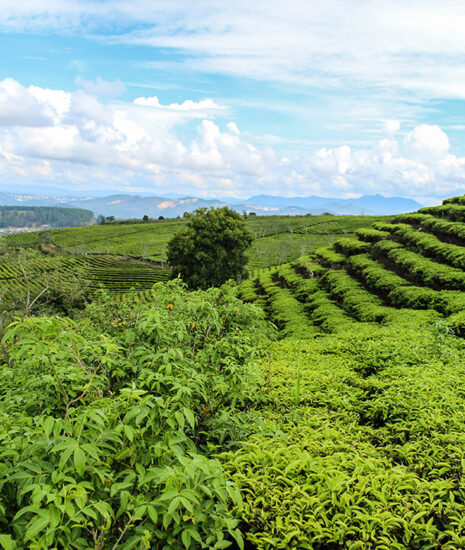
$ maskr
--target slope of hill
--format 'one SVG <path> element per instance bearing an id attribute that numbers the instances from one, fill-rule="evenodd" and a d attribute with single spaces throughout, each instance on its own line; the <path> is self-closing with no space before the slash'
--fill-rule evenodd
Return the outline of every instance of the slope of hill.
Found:
<path id="1" fill-rule="evenodd" d="M 463 479 L 465 418 L 463 411 L 465 344 L 461 337 L 465 336 L 465 197 L 456 197 L 437 207 L 395 217 L 390 223 L 378 222 L 371 228 L 359 228 L 355 237 L 337 239 L 332 247 L 322 247 L 310 256 L 262 272 L 242 284 L 241 297 L 261 307 L 278 328 L 282 339 L 268 348 L 261 366 L 267 398 L 259 409 L 267 427 L 242 448 L 223 457 L 227 469 L 247 500 L 241 516 L 248 539 L 255 548 L 398 548 L 462 548 L 465 543 L 465 527 L 455 519 L 464 516 Z"/>
<path id="2" fill-rule="evenodd" d="M 301 297 L 298 290 L 308 280 L 310 272 L 315 295 L 330 304 L 327 315 L 331 318 L 336 310 L 341 318 L 348 318 L 360 322 L 388 321 L 397 317 L 400 309 L 424 310 L 429 309 L 450 317 L 450 321 L 457 327 L 465 306 L 465 256 L 465 200 L 461 197 L 447 200 L 443 206 L 423 208 L 418 213 L 397 215 L 390 223 L 377 221 L 372 228 L 360 228 L 355 231 L 355 236 L 336 239 L 332 248 L 319 247 L 312 257 L 300 258 L 296 263 L 280 266 L 246 283 L 248 296 L 255 295 L 272 310 L 273 293 L 286 292 L 301 302 L 312 320 L 313 293 Z M 314 324 L 325 326 L 325 318 L 318 314 Z M 307 267 L 302 269 L 301 264 L 304 260 Z"/>

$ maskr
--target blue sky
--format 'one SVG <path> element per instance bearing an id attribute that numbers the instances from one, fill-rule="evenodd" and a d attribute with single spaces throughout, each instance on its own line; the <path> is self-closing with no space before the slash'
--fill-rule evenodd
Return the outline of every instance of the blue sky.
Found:
<path id="1" fill-rule="evenodd" d="M 349 197 L 377 193 L 415 198 L 428 204 L 465 191 L 465 8 L 461 2 L 330 0 L 230 2 L 223 1 L 75 0 L 1 0 L 0 11 L 0 189 L 46 191 L 54 188 L 72 193 L 89 194 L 117 191 L 183 195 L 247 197 L 258 193 Z"/>

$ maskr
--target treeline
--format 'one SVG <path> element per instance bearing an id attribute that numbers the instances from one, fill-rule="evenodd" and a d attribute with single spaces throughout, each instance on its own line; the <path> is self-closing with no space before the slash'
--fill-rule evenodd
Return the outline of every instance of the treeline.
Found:
<path id="1" fill-rule="evenodd" d="M 94 216 L 92 211 L 78 208 L 69 208 L 42 206 L 38 207 L 26 206 L 0 206 L 0 228 L 11 227 L 38 227 L 45 225 L 52 227 L 68 227 L 85 225 L 93 222 Z"/>

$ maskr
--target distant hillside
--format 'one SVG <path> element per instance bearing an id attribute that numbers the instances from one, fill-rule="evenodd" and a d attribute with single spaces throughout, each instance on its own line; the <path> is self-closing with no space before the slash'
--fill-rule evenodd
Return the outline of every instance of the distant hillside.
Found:
<path id="1" fill-rule="evenodd" d="M 392 215 L 415 211 L 424 206 L 414 200 L 396 197 L 388 198 L 381 195 L 363 196 L 357 199 L 324 198 L 316 196 L 290 198 L 281 196 L 259 195 L 241 200 L 226 198 L 222 200 L 194 197 L 170 198 L 159 196 L 116 194 L 104 197 L 85 197 L 47 196 L 0 193 L 0 204 L 36 206 L 40 205 L 55 206 L 70 206 L 92 210 L 95 215 L 114 216 L 119 219 L 141 218 L 145 215 L 152 219 L 162 216 L 166 218 L 174 218 L 202 207 L 219 207 L 227 205 L 239 212 L 254 212 L 258 215 L 303 215 L 307 214 L 318 215 L 325 213 L 340 215 Z"/>
<path id="2" fill-rule="evenodd" d="M 0 228 L 39 228 L 43 226 L 59 228 L 60 227 L 72 227 L 86 225 L 92 223 L 94 219 L 93 212 L 89 210 L 74 208 L 53 207 L 45 206 L 36 207 L 32 206 L 0 206 Z"/>

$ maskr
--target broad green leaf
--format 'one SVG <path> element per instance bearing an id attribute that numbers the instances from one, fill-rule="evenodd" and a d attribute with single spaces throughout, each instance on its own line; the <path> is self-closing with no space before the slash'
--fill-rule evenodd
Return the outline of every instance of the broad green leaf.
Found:
<path id="1" fill-rule="evenodd" d="M 74 451 L 74 463 L 77 473 L 82 476 L 84 474 L 85 470 L 86 462 L 86 458 L 85 454 L 80 447 L 76 447 Z"/>
<path id="2" fill-rule="evenodd" d="M 38 533 L 46 528 L 49 523 L 49 517 L 45 516 L 41 516 L 32 521 L 27 527 L 26 532 L 26 540 L 34 539 Z"/>
<path id="3" fill-rule="evenodd" d="M 193 412 L 189 408 L 185 407 L 183 409 L 184 415 L 189 423 L 192 429 L 196 428 L 195 427 L 195 418 Z"/>
<path id="4" fill-rule="evenodd" d="M 49 437 L 52 432 L 55 421 L 54 418 L 50 417 L 48 417 L 44 420 L 43 425 L 44 431 L 47 438 Z"/>
<path id="5" fill-rule="evenodd" d="M 59 463 L 59 468 L 62 469 L 64 468 L 75 448 L 74 446 L 69 446 L 62 452 Z"/>
<path id="6" fill-rule="evenodd" d="M 158 514 L 154 506 L 149 504 L 147 508 L 147 511 L 150 518 L 155 525 L 157 525 L 158 519 Z"/>
<path id="7" fill-rule="evenodd" d="M 16 542 L 12 539 L 11 535 L 1 534 L 0 537 L 0 545 L 3 550 L 14 550 L 16 547 Z"/>
<path id="8" fill-rule="evenodd" d="M 182 533 L 182 541 L 186 549 L 187 549 L 190 547 L 192 539 L 190 534 L 189 529 L 185 529 Z"/>
<path id="9" fill-rule="evenodd" d="M 130 426 L 126 424 L 125 424 L 123 428 L 124 428 L 124 431 L 128 439 L 132 442 L 134 437 L 134 429 Z"/>

